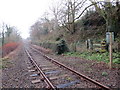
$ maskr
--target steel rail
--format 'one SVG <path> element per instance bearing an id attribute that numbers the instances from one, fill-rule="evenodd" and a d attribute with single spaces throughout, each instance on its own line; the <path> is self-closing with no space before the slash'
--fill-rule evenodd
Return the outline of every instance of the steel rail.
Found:
<path id="1" fill-rule="evenodd" d="M 75 70 L 74 70 L 67 66 L 57 61 L 56 60 L 49 57 L 41 52 L 35 48 L 31 47 L 33 49 L 42 55 L 47 59 L 50 61 L 51 61 L 61 66 L 70 71 L 79 76 L 84 78 L 89 81 L 102 88 L 106 90 L 110 90 L 112 89 L 108 87 L 90 78 L 86 76 Z"/>
<path id="2" fill-rule="evenodd" d="M 33 62 L 32 63 L 36 66 L 38 70 L 41 74 L 42 76 L 45 80 L 47 85 L 49 85 L 50 89 L 56 90 L 55 87 L 51 82 L 46 76 L 42 70 L 37 64 L 33 58 L 31 56 L 27 50 L 25 49 L 26 54 L 27 52 L 28 58 L 31 59 L 29 60 Z"/>

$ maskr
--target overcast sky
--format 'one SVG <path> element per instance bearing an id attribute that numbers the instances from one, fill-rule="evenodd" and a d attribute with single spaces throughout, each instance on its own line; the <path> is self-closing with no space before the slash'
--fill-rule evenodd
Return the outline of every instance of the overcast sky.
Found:
<path id="1" fill-rule="evenodd" d="M 2 22 L 3 22 L 12 26 L 16 26 L 21 32 L 21 36 L 24 38 L 28 37 L 29 27 L 41 16 L 48 10 L 52 0 L 0 0 L 0 26 Z"/>
<path id="2" fill-rule="evenodd" d="M 49 7 L 53 5 L 54 3 L 55 5 L 57 1 L 61 1 L 59 0 L 0 0 L 0 28 L 2 24 L 4 21 L 4 23 L 9 25 L 12 26 L 16 26 L 21 33 L 21 35 L 23 38 L 27 38 L 29 35 L 29 30 L 30 26 L 34 24 L 42 15 L 42 18 L 45 12 L 50 12 L 50 11 Z M 88 5 L 90 4 L 85 4 Z M 90 0 L 86 0 L 88 1 Z"/>

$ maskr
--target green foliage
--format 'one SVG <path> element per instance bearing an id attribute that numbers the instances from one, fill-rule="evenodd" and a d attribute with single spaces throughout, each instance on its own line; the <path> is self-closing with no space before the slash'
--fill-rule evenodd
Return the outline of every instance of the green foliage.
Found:
<path id="1" fill-rule="evenodd" d="M 33 44 L 46 48 L 50 49 L 57 54 L 61 54 L 65 52 L 69 51 L 68 47 L 65 41 L 63 40 L 59 40 L 61 41 L 56 41 L 54 42 L 50 41 L 40 42 L 36 41 L 38 42 L 32 42 Z"/>
<path id="2" fill-rule="evenodd" d="M 0 58 L 0 69 L 8 68 L 6 67 L 10 64 L 11 64 L 8 60 L 10 59 L 7 57 L 4 58 Z"/>
<path id="3" fill-rule="evenodd" d="M 113 63 L 120 64 L 120 52 L 118 53 L 113 53 Z"/>
<path id="4" fill-rule="evenodd" d="M 106 72 L 102 72 L 102 76 L 108 76 L 108 73 Z"/>
<path id="5" fill-rule="evenodd" d="M 66 77 L 66 81 L 67 80 L 69 81 L 73 79 L 70 77 Z"/>
<path id="6" fill-rule="evenodd" d="M 61 40 L 59 44 L 57 44 L 56 48 L 56 52 L 57 54 L 61 54 L 65 52 L 68 52 L 69 50 L 67 46 L 65 41 L 63 40 Z"/>
<path id="7" fill-rule="evenodd" d="M 83 53 L 75 52 L 68 52 L 64 54 L 68 56 L 80 57 L 84 58 L 88 60 L 93 60 L 102 61 L 106 63 L 109 63 L 109 53 L 108 52 L 104 53 L 100 53 L 88 52 L 81 52 Z M 113 63 L 118 64 L 120 64 L 120 53 L 113 53 Z"/>
<path id="8" fill-rule="evenodd" d="M 99 15 L 96 11 L 89 11 L 83 16 L 82 20 L 83 24 L 83 26 L 87 28 L 87 26 L 100 26 L 105 24 L 105 21 L 103 17 Z M 89 27 L 88 28 L 89 30 Z"/>
<path id="9" fill-rule="evenodd" d="M 116 58 L 113 62 L 113 63 L 120 64 L 120 58 Z"/>
<path id="10" fill-rule="evenodd" d="M 119 40 L 120 37 L 116 38 L 115 38 L 117 42 L 120 42 L 120 38 Z"/>

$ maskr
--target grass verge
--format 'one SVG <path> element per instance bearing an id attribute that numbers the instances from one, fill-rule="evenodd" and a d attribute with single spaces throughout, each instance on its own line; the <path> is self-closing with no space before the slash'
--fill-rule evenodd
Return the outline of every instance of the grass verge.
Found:
<path id="1" fill-rule="evenodd" d="M 0 69 L 3 69 L 8 67 L 11 63 L 12 62 L 10 62 L 8 57 L 4 57 L 6 58 L 0 58 Z"/>
<path id="2" fill-rule="evenodd" d="M 81 52 L 83 53 L 75 52 L 68 52 L 63 54 L 66 56 L 68 56 L 79 57 L 84 58 L 88 60 L 93 60 L 102 61 L 106 63 L 109 63 L 109 53 L 108 52 L 102 53 L 88 52 Z M 120 52 L 118 53 L 113 53 L 113 63 L 116 64 L 120 64 Z"/>

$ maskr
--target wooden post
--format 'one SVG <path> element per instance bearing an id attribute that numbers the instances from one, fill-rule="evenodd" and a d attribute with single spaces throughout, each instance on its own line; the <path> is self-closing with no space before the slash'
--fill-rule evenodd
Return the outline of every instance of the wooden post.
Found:
<path id="1" fill-rule="evenodd" d="M 110 38 L 109 51 L 109 57 L 110 61 L 109 65 L 110 67 L 108 68 L 112 69 L 112 32 L 110 32 Z"/>

